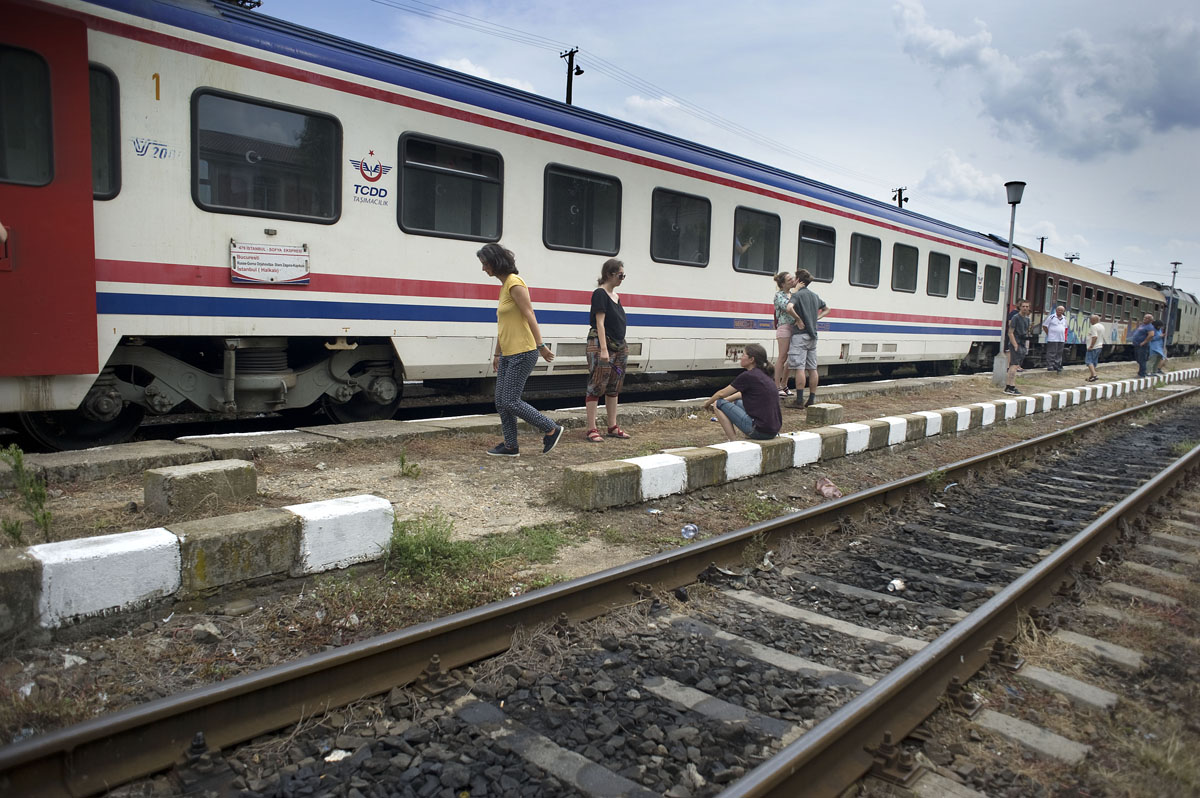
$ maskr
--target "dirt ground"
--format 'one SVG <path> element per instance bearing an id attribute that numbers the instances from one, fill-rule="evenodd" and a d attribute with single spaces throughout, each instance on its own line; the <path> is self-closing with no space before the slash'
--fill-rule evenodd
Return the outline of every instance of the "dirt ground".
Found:
<path id="1" fill-rule="evenodd" d="M 622 422 L 633 438 L 589 444 L 579 428 L 570 429 L 551 456 L 536 455 L 532 432 L 522 440 L 532 452 L 517 459 L 485 457 L 496 438 L 480 435 L 414 440 L 404 444 L 349 445 L 316 453 L 296 452 L 258 460 L 259 496 L 237 507 L 198 507 L 174 517 L 153 516 L 143 508 L 139 478 L 50 486 L 54 536 L 67 537 L 152 528 L 176 520 L 367 493 L 384 496 L 396 504 L 398 519 L 439 509 L 453 525 L 452 538 L 477 544 L 495 537 L 514 537 L 533 527 L 555 530 L 563 542 L 547 560 L 493 563 L 484 574 L 427 584 L 407 583 L 377 564 L 312 578 L 254 585 L 198 601 L 155 607 L 62 632 L 52 641 L 44 634 L 7 641 L 0 651 L 0 741 L 9 742 L 105 712 L 362 639 L 542 585 L 590 573 L 681 545 L 680 527 L 697 523 L 702 539 L 826 500 L 813 489 L 817 478 L 828 477 L 846 494 L 953 462 L 1158 397 L 1154 390 L 1020 419 L 959 436 L 937 436 L 917 445 L 858 455 L 630 507 L 581 512 L 558 505 L 555 495 L 563 466 L 649 454 L 669 447 L 712 444 L 724 436 L 702 411 L 693 418 Z M 957 405 L 1002 396 L 982 375 L 915 391 L 883 393 L 843 402 L 848 422 Z M 1082 374 L 1024 373 L 1019 384 L 1025 394 L 1077 386 Z M 805 428 L 803 411 L 784 409 L 785 430 Z M 1105 380 L 1133 376 L 1133 364 L 1104 369 Z M 0 498 L 1 513 L 17 512 L 13 495 Z"/>

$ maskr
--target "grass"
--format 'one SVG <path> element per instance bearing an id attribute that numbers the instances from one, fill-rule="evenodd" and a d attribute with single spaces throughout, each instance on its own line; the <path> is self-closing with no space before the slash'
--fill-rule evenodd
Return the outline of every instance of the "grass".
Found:
<path id="1" fill-rule="evenodd" d="M 398 474 L 403 478 L 416 478 L 420 476 L 421 472 L 421 467 L 416 463 L 408 461 L 405 451 L 401 451 L 398 456 L 398 461 L 400 469 Z"/>
<path id="2" fill-rule="evenodd" d="M 47 497 L 46 485 L 43 478 L 25 469 L 22 450 L 16 444 L 12 444 L 0 451 L 0 459 L 10 466 L 21 506 L 48 539 L 53 515 L 45 508 Z M 16 545 L 22 545 L 22 536 L 23 522 L 15 520 L 4 520 L 2 526 L 3 532 Z"/>
<path id="3" fill-rule="evenodd" d="M 1178 442 L 1172 445 L 1171 450 L 1172 454 L 1177 457 L 1181 457 L 1187 454 L 1198 445 L 1200 445 L 1200 440 L 1190 439 Z"/>

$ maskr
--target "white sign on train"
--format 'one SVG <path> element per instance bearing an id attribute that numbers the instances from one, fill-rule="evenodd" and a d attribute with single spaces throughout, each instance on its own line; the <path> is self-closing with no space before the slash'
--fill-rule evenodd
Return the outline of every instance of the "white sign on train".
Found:
<path id="1" fill-rule="evenodd" d="M 231 240 L 231 280 L 235 283 L 264 283 L 300 285 L 309 284 L 309 253 L 305 245 L 254 244 Z"/>

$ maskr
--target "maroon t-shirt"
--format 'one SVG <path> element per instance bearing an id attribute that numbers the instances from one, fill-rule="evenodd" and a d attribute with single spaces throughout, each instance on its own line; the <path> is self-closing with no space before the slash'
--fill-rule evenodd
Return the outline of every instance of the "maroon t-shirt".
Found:
<path id="1" fill-rule="evenodd" d="M 777 435 L 782 425 L 782 419 L 777 386 L 772 378 L 761 369 L 756 367 L 743 371 L 735 377 L 731 384 L 740 393 L 744 408 L 754 423 L 755 429 L 762 434 Z"/>

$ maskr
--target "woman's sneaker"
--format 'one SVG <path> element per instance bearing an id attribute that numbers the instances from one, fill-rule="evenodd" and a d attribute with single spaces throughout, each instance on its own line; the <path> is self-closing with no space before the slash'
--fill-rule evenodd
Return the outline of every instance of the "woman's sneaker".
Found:
<path id="1" fill-rule="evenodd" d="M 550 433 L 544 436 L 543 454 L 547 454 L 556 446 L 564 431 L 564 427 L 558 426 Z"/>
<path id="2" fill-rule="evenodd" d="M 519 448 L 515 447 L 509 448 L 503 441 L 485 452 L 489 455 L 496 456 L 519 457 Z"/>
<path id="3" fill-rule="evenodd" d="M 1007 386 L 1003 389 L 1005 393 L 1013 395 L 1021 395 L 1018 389 L 1014 386 Z"/>

